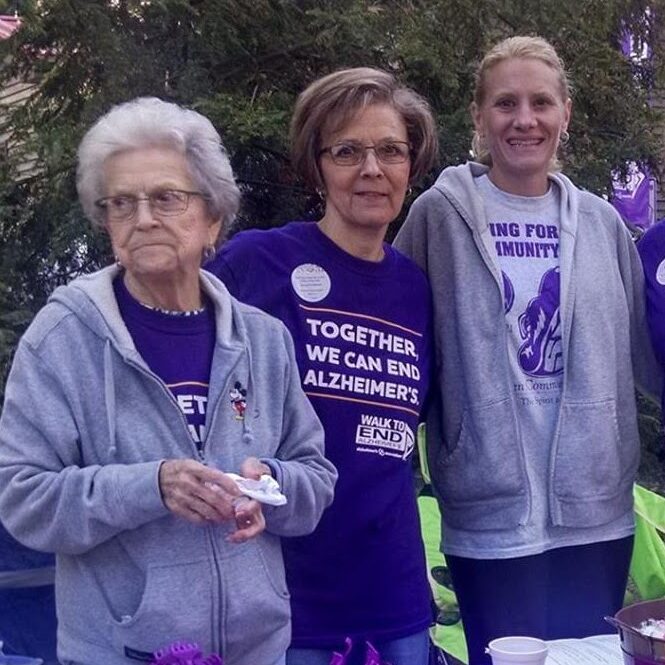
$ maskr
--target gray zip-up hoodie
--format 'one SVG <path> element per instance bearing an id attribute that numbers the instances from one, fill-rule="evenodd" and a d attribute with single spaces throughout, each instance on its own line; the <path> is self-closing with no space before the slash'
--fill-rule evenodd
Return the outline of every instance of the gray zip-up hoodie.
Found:
<path id="1" fill-rule="evenodd" d="M 199 281 L 216 310 L 216 342 L 212 364 L 204 450 L 207 464 L 236 473 L 245 457 L 254 456 L 270 461 L 289 503 L 281 507 L 263 507 L 268 529 L 243 545 L 225 542 L 229 526 L 197 526 L 171 514 L 163 504 L 157 481 L 161 459 L 197 457 L 184 417 L 170 391 L 139 356 L 120 315 L 111 284 L 118 271 L 113 266 L 57 289 L 21 339 L 8 382 L 0 427 L 0 517 L 11 534 L 28 547 L 56 553 L 56 575 L 59 658 L 64 663 L 88 665 L 124 665 L 175 640 L 197 641 L 204 651 L 223 653 L 225 665 L 272 665 L 290 642 L 290 614 L 279 537 L 311 533 L 332 498 L 336 472 L 323 455 L 323 429 L 301 388 L 290 336 L 281 322 L 232 298 L 220 281 L 203 271 Z M 245 420 L 237 420 L 228 395 L 236 380 L 247 388 Z"/>
<path id="2" fill-rule="evenodd" d="M 515 400 L 510 377 L 502 279 L 485 211 L 473 179 L 488 169 L 473 163 L 444 169 L 434 186 L 416 200 L 395 242 L 397 248 L 415 260 L 427 273 L 432 287 L 436 357 L 435 390 L 427 420 L 428 461 L 435 490 L 442 503 L 444 522 L 458 529 L 477 531 L 514 528 L 526 522 L 530 508 L 530 492 Z M 550 519 L 553 525 L 572 527 L 601 526 L 624 515 L 632 507 L 632 487 L 638 463 L 639 447 L 634 389 L 636 381 L 653 396 L 660 392 L 661 378 L 646 329 L 642 270 L 634 244 L 613 207 L 596 196 L 578 189 L 562 174 L 549 176 L 561 194 L 560 264 L 564 364 L 565 368 L 559 417 L 551 446 L 548 485 Z"/>

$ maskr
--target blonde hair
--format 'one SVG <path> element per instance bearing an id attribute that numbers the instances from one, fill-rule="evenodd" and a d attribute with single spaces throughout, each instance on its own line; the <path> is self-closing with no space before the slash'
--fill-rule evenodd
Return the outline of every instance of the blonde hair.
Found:
<path id="1" fill-rule="evenodd" d="M 438 155 L 438 138 L 436 126 L 429 105 L 425 99 L 410 88 L 401 85 L 392 74 L 382 70 L 366 67 L 359 67 L 335 71 L 314 81 L 298 96 L 290 126 L 291 161 L 294 169 L 307 185 L 315 189 L 323 188 L 323 179 L 320 171 L 319 158 L 322 147 L 322 135 L 325 130 L 334 131 L 347 123 L 358 111 L 374 104 L 386 104 L 394 109 L 405 123 L 409 142 L 411 146 L 411 163 L 410 180 L 414 181 L 426 174 L 434 165 Z"/>
<path id="2" fill-rule="evenodd" d="M 488 72 L 496 65 L 511 58 L 534 59 L 543 63 L 555 71 L 559 79 L 561 98 L 564 103 L 572 96 L 572 86 L 562 60 L 552 45 L 542 37 L 528 36 L 515 36 L 503 40 L 492 47 L 482 60 L 476 72 L 473 100 L 476 106 L 480 108 L 485 98 L 487 84 Z M 491 166 L 492 162 L 490 153 L 477 131 L 473 131 L 472 150 L 476 161 Z M 555 154 L 550 164 L 549 171 L 555 171 L 560 169 L 560 164 Z"/>

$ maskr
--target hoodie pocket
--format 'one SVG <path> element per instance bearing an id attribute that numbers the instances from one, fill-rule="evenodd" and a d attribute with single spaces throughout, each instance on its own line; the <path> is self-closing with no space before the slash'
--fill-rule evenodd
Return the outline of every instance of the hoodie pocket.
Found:
<path id="1" fill-rule="evenodd" d="M 464 409 L 458 440 L 452 449 L 443 448 L 439 456 L 437 489 L 445 504 L 449 503 L 453 507 L 459 507 L 464 504 L 474 504 L 524 494 L 527 484 L 511 398 L 507 397 L 498 401 L 470 408 Z"/>
<path id="2" fill-rule="evenodd" d="M 246 654 L 256 649 L 262 644 L 266 647 L 272 641 L 276 648 L 285 650 L 290 640 L 290 605 L 279 539 L 270 534 L 265 533 L 257 538 L 236 546 L 233 556 L 224 560 L 226 596 L 226 614 L 225 631 L 227 648 L 225 654 L 232 662 L 240 654 Z"/>
<path id="3" fill-rule="evenodd" d="M 196 642 L 205 650 L 211 650 L 212 644 L 213 599 L 211 586 L 213 582 L 210 565 L 206 560 L 174 565 L 162 566 L 156 565 L 148 567 L 143 595 L 135 613 L 112 620 L 112 633 L 114 649 L 124 655 L 126 648 L 140 652 L 153 652 L 176 640 Z"/>
<path id="4" fill-rule="evenodd" d="M 639 446 L 635 435 L 632 440 L 621 440 L 615 402 L 613 398 L 592 402 L 566 403 L 561 406 L 561 422 L 554 463 L 553 486 L 555 495 L 561 500 L 592 501 L 613 496 L 625 491 L 626 484 L 631 484 L 639 459 Z"/>

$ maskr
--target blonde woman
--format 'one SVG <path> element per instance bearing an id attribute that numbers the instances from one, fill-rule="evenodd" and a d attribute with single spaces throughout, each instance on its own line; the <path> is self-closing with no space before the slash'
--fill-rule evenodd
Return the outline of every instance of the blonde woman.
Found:
<path id="1" fill-rule="evenodd" d="M 611 630 L 602 618 L 621 607 L 633 545 L 632 489 L 639 453 L 634 386 L 637 379 L 648 382 L 652 392 L 659 384 L 644 323 L 643 276 L 636 250 L 618 215 L 606 201 L 579 189 L 558 170 L 557 148 L 567 141 L 572 108 L 570 85 L 561 60 L 551 45 L 539 37 L 511 37 L 494 46 L 480 63 L 471 111 L 475 128 L 473 146 L 478 161 L 445 169 L 433 187 L 415 202 L 395 244 L 427 271 L 433 291 L 438 395 L 428 416 L 428 454 L 434 487 L 443 509 L 443 545 L 459 600 L 472 665 L 490 663 L 483 651 L 489 640 L 503 635 L 524 634 L 546 638 L 581 637 Z"/>

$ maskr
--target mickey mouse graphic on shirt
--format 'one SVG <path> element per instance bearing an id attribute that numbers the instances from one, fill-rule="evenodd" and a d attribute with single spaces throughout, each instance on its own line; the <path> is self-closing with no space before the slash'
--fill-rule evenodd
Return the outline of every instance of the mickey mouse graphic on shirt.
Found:
<path id="1" fill-rule="evenodd" d="M 244 420 L 244 416 L 246 408 L 246 398 L 247 390 L 243 388 L 240 382 L 236 381 L 233 388 L 229 392 L 231 405 L 235 413 L 235 420 Z"/>

